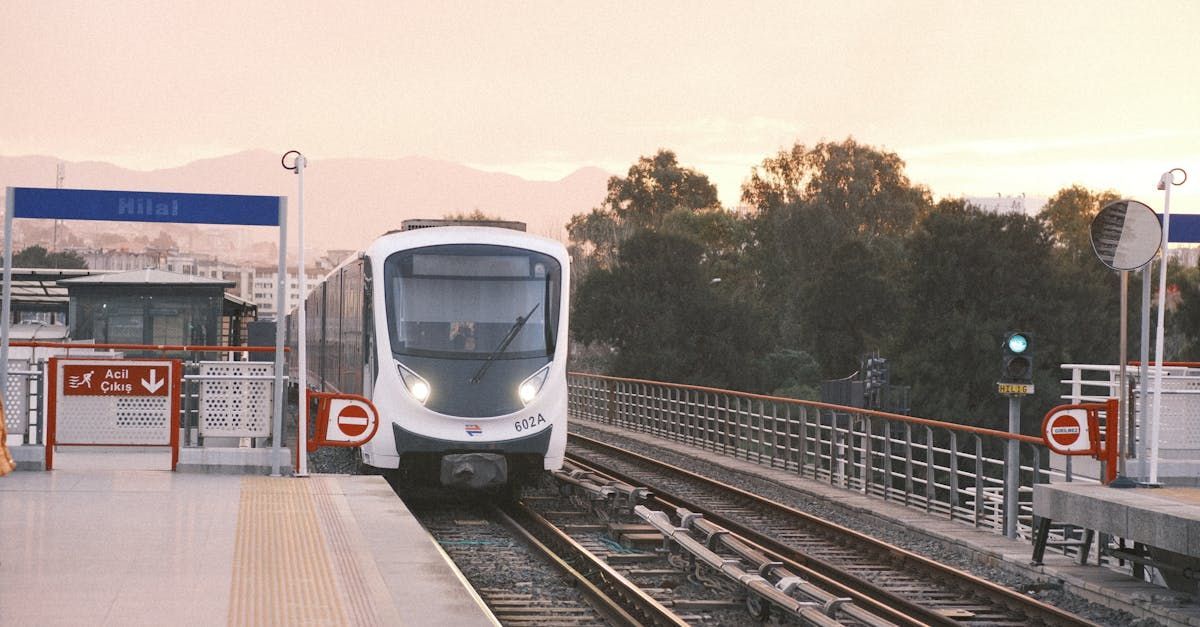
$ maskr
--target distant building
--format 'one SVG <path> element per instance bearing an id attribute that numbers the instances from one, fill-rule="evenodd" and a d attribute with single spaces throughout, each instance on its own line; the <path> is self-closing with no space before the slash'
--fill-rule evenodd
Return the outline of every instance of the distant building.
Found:
<path id="1" fill-rule="evenodd" d="M 107 271 L 130 271 L 164 266 L 165 254 L 157 251 L 149 251 L 138 253 L 125 250 L 112 250 L 99 249 L 78 251 L 90 270 Z"/>
<path id="2" fill-rule="evenodd" d="M 1194 245 L 1178 244 L 1173 244 L 1169 250 L 1169 258 L 1186 267 L 1197 267 L 1200 263 L 1200 248 Z"/>
<path id="3" fill-rule="evenodd" d="M 992 197 L 976 197 L 970 196 L 962 198 L 966 203 L 989 213 L 1004 214 L 1012 213 L 1025 214 L 1027 210 L 1026 199 L 1025 195 L 1015 196 L 1003 196 L 999 195 Z"/>
<path id="4" fill-rule="evenodd" d="M 275 306 L 277 298 L 278 274 L 277 267 L 257 267 L 254 272 L 253 284 L 250 299 L 258 308 L 259 319 L 279 319 Z M 300 304 L 299 278 L 294 268 L 288 270 L 286 278 L 286 302 L 284 315 Z M 323 277 L 323 273 L 316 268 L 309 268 L 305 274 L 309 290 Z"/>

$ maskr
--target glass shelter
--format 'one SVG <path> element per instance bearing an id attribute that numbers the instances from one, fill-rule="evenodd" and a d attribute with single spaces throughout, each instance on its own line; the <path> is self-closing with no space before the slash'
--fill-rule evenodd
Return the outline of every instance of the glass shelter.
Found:
<path id="1" fill-rule="evenodd" d="M 67 288 L 70 305 L 70 338 L 75 341 L 93 340 L 97 343 L 166 345 L 217 345 L 223 343 L 222 318 L 225 288 L 234 286 L 234 282 L 191 275 L 178 274 L 154 269 L 95 275 L 59 281 L 59 285 Z"/>

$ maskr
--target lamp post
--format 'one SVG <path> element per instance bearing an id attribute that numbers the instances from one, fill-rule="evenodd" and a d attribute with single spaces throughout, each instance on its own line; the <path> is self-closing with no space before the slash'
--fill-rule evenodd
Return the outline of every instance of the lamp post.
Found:
<path id="1" fill-rule="evenodd" d="M 306 444 L 308 439 L 307 428 L 308 411 L 307 392 L 307 369 L 306 306 L 307 288 L 304 251 L 304 204 L 303 177 L 307 162 L 303 154 L 293 150 L 286 153 L 281 160 L 283 167 L 293 170 L 298 177 L 298 280 L 299 302 L 297 308 L 297 359 L 298 369 L 297 464 L 295 477 L 308 477 Z M 293 166 L 287 166 L 285 162 L 287 157 L 293 153 L 295 157 Z M 280 312 L 281 323 L 284 314 Z M 286 275 L 280 279 L 286 281 Z"/>
<path id="2" fill-rule="evenodd" d="M 1157 189 L 1164 191 L 1164 206 L 1162 218 L 1162 230 L 1161 253 L 1155 352 L 1155 379 L 1149 438 L 1149 459 L 1150 471 L 1149 482 L 1155 485 L 1158 481 L 1158 465 L 1161 406 L 1164 341 L 1164 320 L 1166 304 L 1165 300 L 1167 263 L 1169 249 L 1170 201 L 1171 186 L 1182 185 L 1187 179 L 1187 173 L 1178 167 L 1164 173 L 1160 178 Z M 1174 179 L 1177 171 L 1182 174 L 1182 178 L 1177 184 Z"/>

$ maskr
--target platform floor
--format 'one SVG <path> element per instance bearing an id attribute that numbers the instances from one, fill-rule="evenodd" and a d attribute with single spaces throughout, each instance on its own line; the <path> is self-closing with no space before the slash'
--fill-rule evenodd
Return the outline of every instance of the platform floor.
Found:
<path id="1" fill-rule="evenodd" d="M 316 475 L 304 479 L 172 473 L 168 470 L 98 468 L 78 459 L 51 472 L 17 472 L 0 478 L 0 625 L 292 625 L 491 625 L 498 624 L 433 541 L 381 477 Z"/>

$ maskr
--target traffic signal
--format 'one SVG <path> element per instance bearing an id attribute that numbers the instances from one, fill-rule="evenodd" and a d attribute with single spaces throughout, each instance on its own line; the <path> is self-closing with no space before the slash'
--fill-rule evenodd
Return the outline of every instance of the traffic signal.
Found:
<path id="1" fill-rule="evenodd" d="M 1009 383 L 1032 383 L 1033 377 L 1033 341 L 1032 334 L 1025 332 L 1007 332 L 1004 336 L 1002 351 L 1001 381 Z"/>

